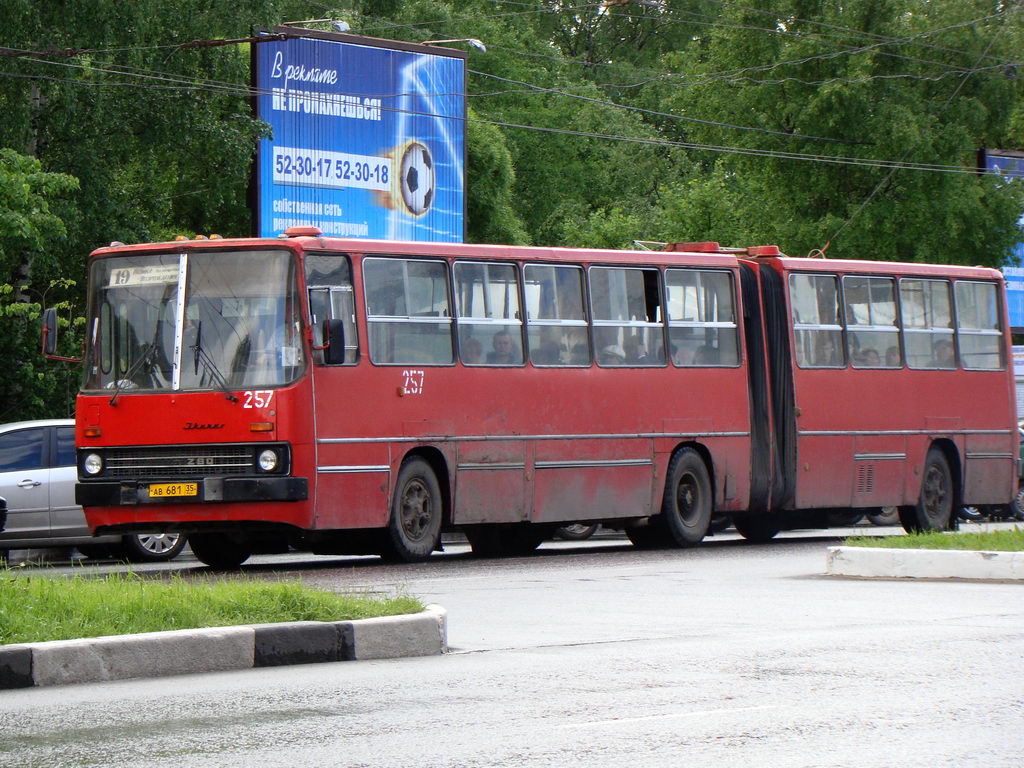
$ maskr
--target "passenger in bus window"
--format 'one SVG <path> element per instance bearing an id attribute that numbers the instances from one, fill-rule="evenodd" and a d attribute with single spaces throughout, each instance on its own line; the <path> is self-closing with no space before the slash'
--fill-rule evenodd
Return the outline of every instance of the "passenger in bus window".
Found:
<path id="1" fill-rule="evenodd" d="M 861 350 L 858 365 L 861 367 L 866 367 L 870 368 L 877 367 L 881 367 L 881 358 L 878 351 L 873 348 L 865 348 Z"/>
<path id="2" fill-rule="evenodd" d="M 901 364 L 899 348 L 896 346 L 890 346 L 886 352 L 886 367 L 900 367 Z"/>
<path id="3" fill-rule="evenodd" d="M 815 365 L 820 366 L 835 366 L 839 364 L 838 352 L 835 341 L 831 333 L 819 334 L 817 349 L 815 356 Z"/>
<path id="4" fill-rule="evenodd" d="M 550 328 L 542 328 L 540 341 L 537 349 L 531 349 L 531 361 L 536 365 L 557 365 L 561 364 L 561 351 L 559 340 L 554 334 Z"/>
<path id="5" fill-rule="evenodd" d="M 623 343 L 623 348 L 625 355 L 626 364 L 645 365 L 649 363 L 648 357 L 645 345 L 639 336 L 634 335 L 625 339 Z"/>
<path id="6" fill-rule="evenodd" d="M 955 354 L 952 342 L 946 339 L 941 339 L 936 341 L 933 347 L 933 363 L 932 367 L 939 368 L 956 368 Z"/>
<path id="7" fill-rule="evenodd" d="M 625 353 L 622 347 L 618 345 L 608 345 L 602 349 L 599 361 L 603 366 L 620 366 L 625 364 Z"/>
<path id="8" fill-rule="evenodd" d="M 506 331 L 500 331 L 492 337 L 492 343 L 493 351 L 487 355 L 487 363 L 498 365 L 516 365 L 520 363 L 520 357 L 517 353 L 516 346 L 510 333 Z"/>
<path id="9" fill-rule="evenodd" d="M 483 357 L 483 346 L 479 339 L 470 336 L 463 341 L 461 351 L 461 358 L 463 363 L 472 365 L 482 363 Z"/>

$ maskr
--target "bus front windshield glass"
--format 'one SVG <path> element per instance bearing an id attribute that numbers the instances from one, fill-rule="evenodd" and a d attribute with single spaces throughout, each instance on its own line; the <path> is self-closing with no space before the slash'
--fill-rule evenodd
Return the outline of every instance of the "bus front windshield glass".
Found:
<path id="1" fill-rule="evenodd" d="M 295 380 L 305 366 L 295 263 L 291 254 L 283 250 L 221 251 L 153 254 L 104 258 L 93 263 L 90 278 L 90 316 L 84 388 L 88 390 L 226 390 L 280 386 Z"/>

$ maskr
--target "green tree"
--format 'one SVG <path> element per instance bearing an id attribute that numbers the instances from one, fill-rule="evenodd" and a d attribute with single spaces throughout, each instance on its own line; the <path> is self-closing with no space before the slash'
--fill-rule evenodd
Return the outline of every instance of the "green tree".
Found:
<path id="1" fill-rule="evenodd" d="M 45 362 L 39 351 L 41 302 L 46 299 L 64 310 L 65 330 L 74 322 L 74 308 L 66 297 L 75 284 L 52 277 L 59 267 L 54 257 L 55 249 L 67 235 L 63 219 L 51 210 L 51 204 L 78 189 L 78 181 L 72 176 L 43 172 L 39 161 L 7 149 L 0 149 L 0 302 L 0 321 L 4 330 L 0 335 L 0 357 L 6 361 L 0 372 L 0 421 L 28 418 L 40 412 L 68 414 L 73 406 L 70 397 L 79 372 L 63 364 Z M 36 290 L 39 285 L 47 285 L 45 294 Z"/>

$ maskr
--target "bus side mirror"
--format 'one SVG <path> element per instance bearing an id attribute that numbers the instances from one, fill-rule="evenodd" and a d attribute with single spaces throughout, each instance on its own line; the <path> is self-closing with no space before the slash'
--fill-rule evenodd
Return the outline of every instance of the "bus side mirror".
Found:
<path id="1" fill-rule="evenodd" d="M 57 312 L 55 308 L 49 308 L 44 310 L 42 317 L 42 352 L 45 357 L 56 356 L 58 336 L 58 327 Z"/>
<path id="2" fill-rule="evenodd" d="M 325 319 L 323 323 L 324 363 L 333 365 L 345 363 L 345 333 L 344 324 L 341 319 Z"/>

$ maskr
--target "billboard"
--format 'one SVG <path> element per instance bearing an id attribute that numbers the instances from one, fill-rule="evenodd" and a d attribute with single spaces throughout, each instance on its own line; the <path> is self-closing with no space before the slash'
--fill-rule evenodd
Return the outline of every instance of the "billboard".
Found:
<path id="1" fill-rule="evenodd" d="M 1007 267 L 1002 270 L 1006 279 L 1008 312 L 1011 329 L 1024 328 L 1024 267 Z M 983 153 L 985 169 L 996 172 L 1008 179 L 1024 180 L 1024 152 L 992 150 L 985 150 Z M 1014 247 L 1014 255 L 1019 262 L 1024 265 L 1024 213 L 1020 219 L 1022 240 Z"/>
<path id="2" fill-rule="evenodd" d="M 465 228 L 465 52 L 354 36 L 276 28 L 290 37 L 253 45 L 256 115 L 271 126 L 271 136 L 259 141 L 255 184 L 256 234 L 274 238 L 290 226 L 318 226 L 327 236 L 445 242 L 462 242 Z"/>

